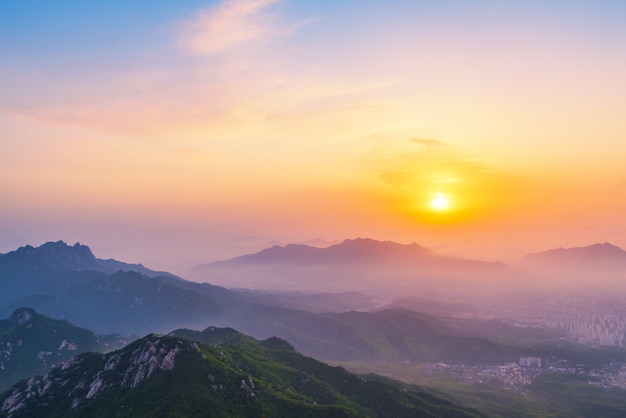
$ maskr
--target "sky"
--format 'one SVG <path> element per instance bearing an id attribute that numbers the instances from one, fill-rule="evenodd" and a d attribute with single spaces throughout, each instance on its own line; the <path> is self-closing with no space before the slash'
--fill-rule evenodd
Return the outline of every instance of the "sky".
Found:
<path id="1" fill-rule="evenodd" d="M 178 272 L 197 264 L 255 251 L 274 243 L 337 242 L 347 238 L 365 237 L 424 245 L 455 256 L 507 261 L 533 251 L 610 242 L 626 249 L 626 123 L 626 3 L 622 1 L 458 1 L 284 0 L 162 1 L 25 0 L 0 2 L 0 252 L 56 240 L 89 245 L 96 255 Z"/>

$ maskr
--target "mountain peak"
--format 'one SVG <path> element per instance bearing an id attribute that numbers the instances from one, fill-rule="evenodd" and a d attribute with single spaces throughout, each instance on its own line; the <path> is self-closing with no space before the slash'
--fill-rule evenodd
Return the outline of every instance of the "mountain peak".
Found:
<path id="1" fill-rule="evenodd" d="M 78 242 L 71 246 L 61 240 L 54 242 L 48 242 L 37 248 L 41 251 L 49 252 L 60 251 L 70 251 L 79 252 L 90 255 L 91 257 L 95 258 L 89 247 Z"/>
<path id="2" fill-rule="evenodd" d="M 60 272 L 77 271 L 100 271 L 110 273 L 114 273 L 121 270 L 128 271 L 136 271 L 150 277 L 165 276 L 178 279 L 180 278 L 170 273 L 150 270 L 141 264 L 130 264 L 111 259 L 102 260 L 96 257 L 88 246 L 77 242 L 71 246 L 62 240 L 47 242 L 38 247 L 26 245 L 6 254 L 2 254 L 1 260 L 5 263 L 0 263 L 0 277 L 3 270 L 13 274 L 21 270 L 20 275 L 24 276 L 24 268 L 28 274 L 33 274 L 39 277 L 48 278 Z"/>
<path id="3" fill-rule="evenodd" d="M 597 247 L 602 248 L 608 250 L 618 250 L 621 252 L 623 252 L 623 250 L 619 247 L 612 244 L 608 242 L 606 242 L 599 244 L 601 243 L 591 245 L 590 247 Z"/>
<path id="4" fill-rule="evenodd" d="M 97 270 L 99 266 L 99 262 L 88 246 L 82 245 L 78 242 L 71 246 L 60 240 L 55 242 L 48 242 L 38 247 L 27 246 L 19 248 L 13 252 L 12 256 L 34 265 L 43 266 L 48 266 L 57 271 L 80 270 Z"/>
<path id="5" fill-rule="evenodd" d="M 55 242 L 51 241 L 45 243 L 38 247 L 27 245 L 19 248 L 13 253 L 30 256 L 37 256 L 47 258 L 60 256 L 68 260 L 72 259 L 77 260 L 81 260 L 91 262 L 96 260 L 96 258 L 89 247 L 76 242 L 73 246 L 67 245 L 64 241 L 60 240 Z"/>
<path id="6" fill-rule="evenodd" d="M 35 310 L 27 307 L 16 309 L 13 313 L 8 319 L 9 322 L 15 324 L 23 324 L 29 322 L 33 316 L 37 314 Z"/>

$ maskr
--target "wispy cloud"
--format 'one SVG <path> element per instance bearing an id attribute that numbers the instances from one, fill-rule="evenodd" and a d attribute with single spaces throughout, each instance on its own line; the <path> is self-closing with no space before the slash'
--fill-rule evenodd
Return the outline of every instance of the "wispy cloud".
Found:
<path id="1" fill-rule="evenodd" d="M 198 11 L 193 19 L 184 22 L 180 25 L 179 40 L 180 44 L 184 49 L 193 54 L 212 54 L 221 52 L 244 44 L 261 42 L 266 40 L 289 35 L 301 25 L 289 26 L 281 25 L 276 14 L 272 9 L 281 0 L 226 0 L 214 6 Z"/>
<path id="2" fill-rule="evenodd" d="M 249 133 L 257 129 L 256 138 L 264 131 L 271 137 L 302 135 L 304 124 L 318 129 L 317 134 L 324 135 L 329 131 L 340 132 L 339 125 L 361 126 L 380 112 L 381 98 L 396 80 L 392 77 L 379 77 L 335 68 L 331 65 L 311 64 L 321 57 L 307 48 L 294 48 L 291 39 L 269 45 L 266 41 L 287 36 L 312 20 L 300 15 L 291 15 L 282 9 L 281 0 L 224 0 L 208 8 L 195 11 L 186 21 L 178 23 L 177 30 L 166 45 L 156 44 L 155 54 L 147 56 L 137 53 L 138 60 L 129 60 L 122 55 L 103 56 L 102 67 L 95 63 L 79 73 L 70 66 L 50 69 L 43 66 L 20 69 L 0 66 L 0 76 L 3 93 L 0 97 L 0 110 L 62 125 L 77 125 L 100 131 L 159 141 L 175 136 L 191 143 L 208 138 L 250 137 Z M 178 42 L 190 55 L 184 56 L 171 50 L 171 42 Z M 108 60 L 117 64 L 112 67 Z"/>

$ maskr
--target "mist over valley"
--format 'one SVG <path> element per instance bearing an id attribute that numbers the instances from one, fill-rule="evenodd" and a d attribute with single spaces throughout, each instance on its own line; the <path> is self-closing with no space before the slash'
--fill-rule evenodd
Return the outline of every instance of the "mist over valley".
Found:
<path id="1" fill-rule="evenodd" d="M 595 385 L 626 389 L 619 364 L 626 364 L 624 294 L 618 286 L 589 293 L 576 279 L 562 287 L 561 275 L 554 282 L 545 284 L 547 262 L 554 269 L 576 262 L 579 281 L 581 271 L 610 281 L 622 265 L 611 262 L 608 275 L 606 260 L 597 266 L 597 257 L 621 260 L 622 251 L 607 244 L 574 249 L 530 255 L 514 268 L 502 263 L 452 258 L 416 244 L 409 245 L 354 238 L 322 249 L 303 245 L 275 246 L 260 252 L 197 267 L 198 275 L 217 278 L 217 283 L 191 281 L 139 265 L 97 258 L 86 245 L 49 242 L 38 247 L 26 246 L 0 256 L 1 275 L 0 315 L 8 318 L 4 343 L 10 348 L 0 366 L 0 382 L 6 388 L 32 373 L 45 372 L 68 361 L 69 350 L 106 352 L 148 334 L 169 333 L 176 329 L 198 330 L 176 334 L 207 343 L 199 332 L 211 334 L 215 327 L 229 327 L 259 339 L 279 337 L 305 355 L 359 372 L 373 372 L 438 390 L 454 402 L 492 412 L 495 405 L 478 396 L 468 400 L 455 397 L 461 383 L 462 392 L 481 382 L 486 372 L 499 393 L 517 397 L 515 402 L 522 402 L 521 394 L 539 384 L 545 373 L 584 374 Z M 58 329 L 72 324 L 110 337 L 97 337 L 99 346 L 75 336 L 61 338 Z M 47 318 L 49 330 L 24 329 L 19 339 L 10 324 L 28 324 L 42 316 L 67 320 L 63 325 Z M 27 349 L 25 337 L 39 331 L 38 341 L 57 338 L 43 346 Z M 15 369 L 11 360 L 25 355 L 28 366 Z M 530 367 L 521 365 L 524 358 L 537 359 L 537 365 Z M 590 263 L 581 262 L 581 253 L 591 253 Z M 550 410 L 537 397 L 537 410 Z M 622 409 L 626 402 L 609 399 Z M 499 373 L 488 372 L 499 364 Z"/>

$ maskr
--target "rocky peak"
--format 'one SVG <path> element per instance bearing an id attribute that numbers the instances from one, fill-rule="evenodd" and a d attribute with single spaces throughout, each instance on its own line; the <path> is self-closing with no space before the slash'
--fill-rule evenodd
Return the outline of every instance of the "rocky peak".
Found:
<path id="1" fill-rule="evenodd" d="M 62 241 L 48 242 L 38 247 L 34 247 L 27 245 L 7 254 L 10 259 L 15 260 L 39 266 L 47 266 L 57 271 L 98 269 L 100 263 L 89 247 L 78 243 L 71 246 Z"/>
<path id="2" fill-rule="evenodd" d="M 165 341 L 158 337 L 154 337 L 145 340 L 140 346 L 133 351 L 129 360 L 129 365 L 125 372 L 122 382 L 122 387 L 127 388 L 133 388 L 142 381 L 150 377 L 156 369 L 165 370 L 170 370 L 174 368 L 176 356 L 180 353 L 183 344 L 180 340 L 172 347 L 171 341 Z M 105 370 L 115 368 L 119 360 L 111 356 L 105 365 Z"/>
<path id="3" fill-rule="evenodd" d="M 21 409 L 35 405 L 45 406 L 49 397 L 58 390 L 68 390 L 72 400 L 70 408 L 75 409 L 85 401 L 96 398 L 104 393 L 121 389 L 131 389 L 148 379 L 158 370 L 168 371 L 174 368 L 177 356 L 184 348 L 198 350 L 197 345 L 167 336 L 150 335 L 120 350 L 103 356 L 93 353 L 72 358 L 47 375 L 34 377 L 22 384 L 16 385 L 0 407 L 0 412 L 4 412 L 11 416 Z M 93 368 L 99 362 L 99 367 Z"/>
<path id="4" fill-rule="evenodd" d="M 88 246 L 82 245 L 78 242 L 71 246 L 60 240 L 56 242 L 48 242 L 37 248 L 41 255 L 61 255 L 68 259 L 83 260 L 95 260 L 95 257 Z"/>
<path id="5" fill-rule="evenodd" d="M 35 247 L 28 245 L 18 248 L 15 253 L 28 255 L 49 256 L 54 256 L 62 254 L 67 257 L 91 259 L 95 260 L 95 257 L 88 246 L 80 244 L 78 242 L 71 246 L 67 244 L 64 241 L 60 240 L 55 242 L 47 242 L 38 247 Z"/>
<path id="6" fill-rule="evenodd" d="M 29 322 L 36 313 L 33 309 L 29 308 L 19 308 L 13 312 L 13 313 L 8 319 L 9 322 L 15 324 L 23 324 Z"/>

